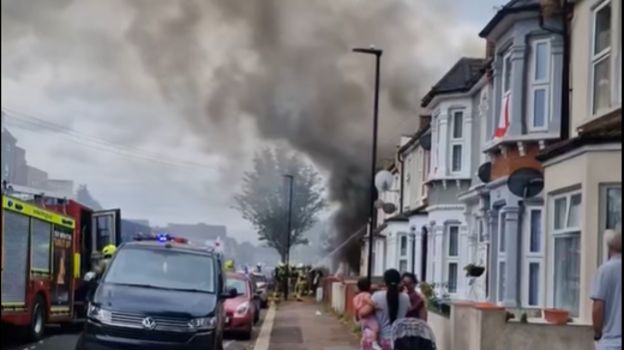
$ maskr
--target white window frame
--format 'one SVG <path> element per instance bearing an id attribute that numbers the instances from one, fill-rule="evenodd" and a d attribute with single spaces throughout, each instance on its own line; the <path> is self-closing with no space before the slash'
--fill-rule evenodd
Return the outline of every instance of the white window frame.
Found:
<path id="1" fill-rule="evenodd" d="M 622 188 L 621 183 L 601 183 L 599 186 L 599 211 L 600 229 L 598 233 L 599 238 L 598 243 L 599 243 L 598 262 L 597 267 L 608 260 L 606 242 L 604 242 L 604 233 L 607 228 L 608 200 L 608 191 L 612 189 L 618 189 L 621 191 Z"/>
<path id="2" fill-rule="evenodd" d="M 524 307 L 531 308 L 541 308 L 544 304 L 545 276 L 544 251 L 546 241 L 545 236 L 544 211 L 542 206 L 527 206 L 525 211 L 523 228 L 523 247 L 522 286 L 522 303 Z M 541 217 L 540 234 L 540 250 L 536 252 L 531 251 L 531 214 L 537 211 Z M 539 271 L 538 282 L 538 300 L 537 304 L 529 304 L 530 289 L 530 268 L 531 264 L 538 264 Z"/>
<path id="3" fill-rule="evenodd" d="M 550 267 L 548 270 L 548 278 L 552 284 L 552 288 L 549 288 L 549 303 L 551 306 L 555 306 L 555 294 L 556 290 L 555 271 L 555 267 L 557 263 L 555 253 L 555 243 L 557 238 L 574 237 L 572 236 L 577 235 L 582 239 L 582 227 L 567 227 L 567 222 L 569 218 L 571 203 L 571 198 L 576 195 L 581 195 L 581 207 L 579 210 L 579 222 L 583 223 L 583 203 L 584 199 L 581 190 L 573 190 L 571 191 L 551 196 L 548 204 L 550 208 L 551 216 L 548 223 L 551 234 L 548 240 L 550 257 L 549 261 Z M 556 216 L 557 214 L 555 210 L 555 202 L 562 198 L 566 198 L 566 205 L 564 219 L 564 229 L 555 229 Z M 581 306 L 583 302 L 580 298 L 581 288 L 579 288 L 579 303 L 578 307 L 580 312 Z M 582 266 L 579 266 L 579 272 L 580 270 Z"/>
<path id="4" fill-rule="evenodd" d="M 502 55 L 502 64 L 501 87 L 502 94 L 501 103 L 501 111 L 504 107 L 504 103 L 505 98 L 511 94 L 513 77 L 512 75 L 513 71 L 513 62 L 511 59 L 511 50 L 509 50 Z M 508 59 L 510 60 L 509 89 L 505 90 L 507 71 L 506 62 Z"/>
<path id="5" fill-rule="evenodd" d="M 462 108 L 463 109 L 454 109 L 450 111 L 449 146 L 448 167 L 450 174 L 458 174 L 462 173 L 464 166 L 464 148 L 465 132 L 466 132 L 465 128 L 466 110 Z M 456 113 L 461 113 L 462 124 L 461 129 L 461 135 L 458 139 L 454 137 L 455 125 L 455 117 Z M 459 155 L 460 159 L 459 168 L 458 170 L 453 169 L 454 164 L 453 157 L 453 150 L 457 145 L 459 148 Z"/>
<path id="6" fill-rule="evenodd" d="M 530 70 L 529 87 L 529 97 L 528 95 L 529 104 L 528 113 L 529 111 L 528 130 L 533 132 L 540 131 L 544 131 L 548 130 L 549 122 L 551 118 L 551 98 L 550 94 L 551 90 L 552 58 L 552 49 L 550 39 L 537 39 L 532 41 L 531 46 Z M 535 126 L 535 116 L 534 112 L 535 108 L 535 102 L 534 98 L 537 90 L 545 90 L 544 119 L 544 126 Z M 537 46 L 541 44 L 546 44 L 547 49 L 546 78 L 540 80 L 536 79 L 537 67 Z"/>
<path id="7" fill-rule="evenodd" d="M 422 177 L 421 190 L 421 201 L 424 201 L 428 194 L 427 178 L 426 177 L 430 170 L 431 160 L 431 152 L 427 150 L 422 149 L 423 153 L 422 152 L 423 169 L 424 169 Z"/>
<path id="8" fill-rule="evenodd" d="M 458 223 L 447 224 L 445 228 L 446 232 L 445 237 L 447 237 L 445 247 L 445 254 L 446 260 L 445 267 L 445 277 L 450 288 L 450 268 L 451 264 L 455 264 L 457 267 L 457 271 L 455 285 L 455 291 L 451 292 L 449 287 L 448 291 L 450 295 L 454 295 L 459 292 L 460 270 L 459 268 L 461 251 L 461 235 L 460 233 L 461 229 L 461 225 Z M 451 255 L 450 252 L 451 241 L 450 236 L 451 228 L 457 228 L 457 255 Z"/>
<path id="9" fill-rule="evenodd" d="M 506 233 L 504 232 L 505 226 L 505 213 L 502 211 L 498 211 L 498 221 L 497 244 L 496 250 L 497 258 L 496 267 L 497 271 L 496 290 L 496 300 L 501 304 L 504 300 L 504 294 L 500 287 L 501 287 L 501 281 L 504 281 L 503 287 L 505 287 L 506 279 L 501 279 L 504 274 L 506 277 L 506 268 L 501 270 L 501 263 L 504 263 L 506 267 L 506 239 L 505 244 L 501 244 L 501 237 Z"/>
<path id="10" fill-rule="evenodd" d="M 590 59 L 590 78 L 589 83 L 590 115 L 597 117 L 608 113 L 613 107 L 614 95 L 616 84 L 614 78 L 617 72 L 614 70 L 612 56 L 614 38 L 617 33 L 613 29 L 614 24 L 613 17 L 614 9 L 611 0 L 605 0 L 592 8 L 591 13 L 591 30 Z M 610 72 L 610 99 L 609 104 L 607 107 L 597 110 L 594 109 L 595 95 L 594 87 L 595 69 L 596 65 L 604 60 L 608 60 L 608 64 Z M 596 43 L 595 39 L 596 31 L 596 14 L 606 6 L 611 6 L 611 11 L 612 17 L 610 21 L 611 23 L 611 35 L 609 47 L 598 53 L 595 53 L 595 47 Z M 616 79 L 621 80 L 621 77 Z"/>

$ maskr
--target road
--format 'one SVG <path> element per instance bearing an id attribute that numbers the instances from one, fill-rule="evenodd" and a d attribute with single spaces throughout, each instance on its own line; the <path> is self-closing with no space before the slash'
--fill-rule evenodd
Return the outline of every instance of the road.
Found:
<path id="1" fill-rule="evenodd" d="M 1 350 L 73 350 L 78 338 L 79 330 L 61 330 L 60 327 L 52 325 L 46 329 L 46 338 L 38 342 L 32 343 L 26 342 L 17 337 L 12 337 L 8 335 L 16 332 L 7 332 L 3 327 L 1 346 Z M 253 334 L 250 340 L 242 340 L 227 334 L 224 343 L 224 350 L 252 350 L 254 344 L 262 325 L 266 313 L 263 309 L 261 313 L 261 318 L 257 325 L 254 329 Z"/>

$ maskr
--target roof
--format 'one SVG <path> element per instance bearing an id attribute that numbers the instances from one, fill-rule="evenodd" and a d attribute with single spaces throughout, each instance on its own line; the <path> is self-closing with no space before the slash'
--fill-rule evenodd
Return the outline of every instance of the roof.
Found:
<path id="1" fill-rule="evenodd" d="M 408 217 L 419 214 L 426 214 L 427 203 L 424 204 L 408 211 L 403 212 L 403 214 L 401 215 Z"/>
<path id="2" fill-rule="evenodd" d="M 524 12 L 529 12 L 537 10 L 540 10 L 541 6 L 540 5 L 539 0 L 511 0 L 498 11 L 495 15 L 486 25 L 479 34 L 480 37 L 484 38 L 488 36 L 492 31 L 507 15 Z"/>
<path id="3" fill-rule="evenodd" d="M 425 107 L 432 101 L 434 97 L 440 94 L 468 92 L 479 80 L 485 71 L 484 67 L 487 59 L 481 58 L 471 58 L 463 57 L 444 75 L 442 79 L 435 84 L 432 88 L 423 98 L 420 106 Z"/>
<path id="4" fill-rule="evenodd" d="M 589 132 L 583 133 L 573 138 L 552 144 L 540 152 L 536 158 L 540 161 L 543 162 L 554 158 L 586 145 L 594 145 L 610 143 L 621 143 L 622 141 L 621 119 L 620 118 L 619 125 L 593 130 Z"/>
<path id="5" fill-rule="evenodd" d="M 427 125 L 418 130 L 411 138 L 406 144 L 399 148 L 398 153 L 401 154 L 403 153 L 412 147 L 416 142 L 420 140 L 420 139 L 426 132 L 430 130 L 430 126 L 428 123 Z"/>

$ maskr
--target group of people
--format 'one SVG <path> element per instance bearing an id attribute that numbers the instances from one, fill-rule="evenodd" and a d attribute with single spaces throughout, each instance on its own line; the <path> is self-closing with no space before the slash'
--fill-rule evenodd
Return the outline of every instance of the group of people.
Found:
<path id="1" fill-rule="evenodd" d="M 361 343 L 361 350 L 400 350 L 404 349 L 419 350 L 432 350 L 436 348 L 433 333 L 427 323 L 427 311 L 425 298 L 416 289 L 418 281 L 415 275 L 410 273 L 401 274 L 395 269 L 389 269 L 384 274 L 385 290 L 378 291 L 371 294 L 371 283 L 369 279 L 363 278 L 358 281 L 359 293 L 353 298 L 353 305 L 356 313 L 356 317 L 360 324 L 362 334 Z"/>
<path id="2" fill-rule="evenodd" d="M 315 270 L 313 270 L 311 266 L 307 265 L 287 266 L 281 262 L 275 269 L 273 274 L 274 286 L 274 297 L 279 298 L 279 297 L 283 291 L 285 281 L 287 281 L 289 291 L 294 290 L 295 297 L 300 301 L 305 296 L 312 294 L 319 282 L 319 278 L 316 278 Z"/>

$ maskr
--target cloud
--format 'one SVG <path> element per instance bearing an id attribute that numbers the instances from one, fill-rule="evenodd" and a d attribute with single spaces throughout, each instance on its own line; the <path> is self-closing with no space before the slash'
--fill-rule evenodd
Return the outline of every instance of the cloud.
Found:
<path id="1" fill-rule="evenodd" d="M 8 0 L 2 2 L 2 100 L 12 107 L 45 117 L 94 137 L 107 139 L 125 149 L 140 149 L 182 162 L 194 161 L 211 165 L 211 171 L 185 167 L 170 167 L 82 147 L 92 161 L 64 156 L 62 148 L 49 146 L 69 141 L 59 135 L 38 131 L 34 137 L 21 132 L 20 141 L 27 145 L 35 161 L 78 182 L 87 182 L 102 203 L 117 203 L 132 214 L 162 218 L 171 216 L 171 202 L 182 203 L 190 208 L 183 213 L 190 220 L 225 220 L 246 230 L 236 214 L 227 208 L 254 151 L 267 144 L 286 143 L 312 161 L 326 177 L 330 196 L 337 213 L 333 220 L 340 233 L 348 236 L 365 221 L 370 153 L 373 58 L 352 54 L 351 47 L 375 44 L 385 50 L 382 59 L 382 86 L 380 116 L 380 150 L 382 157 L 390 155 L 400 134 L 417 128 L 420 97 L 459 56 L 479 54 L 482 46 L 472 25 L 451 17 L 446 10 L 452 1 L 383 1 L 231 0 L 225 1 L 171 0 L 49 1 Z M 48 161 L 55 151 L 65 159 L 61 162 Z"/>

